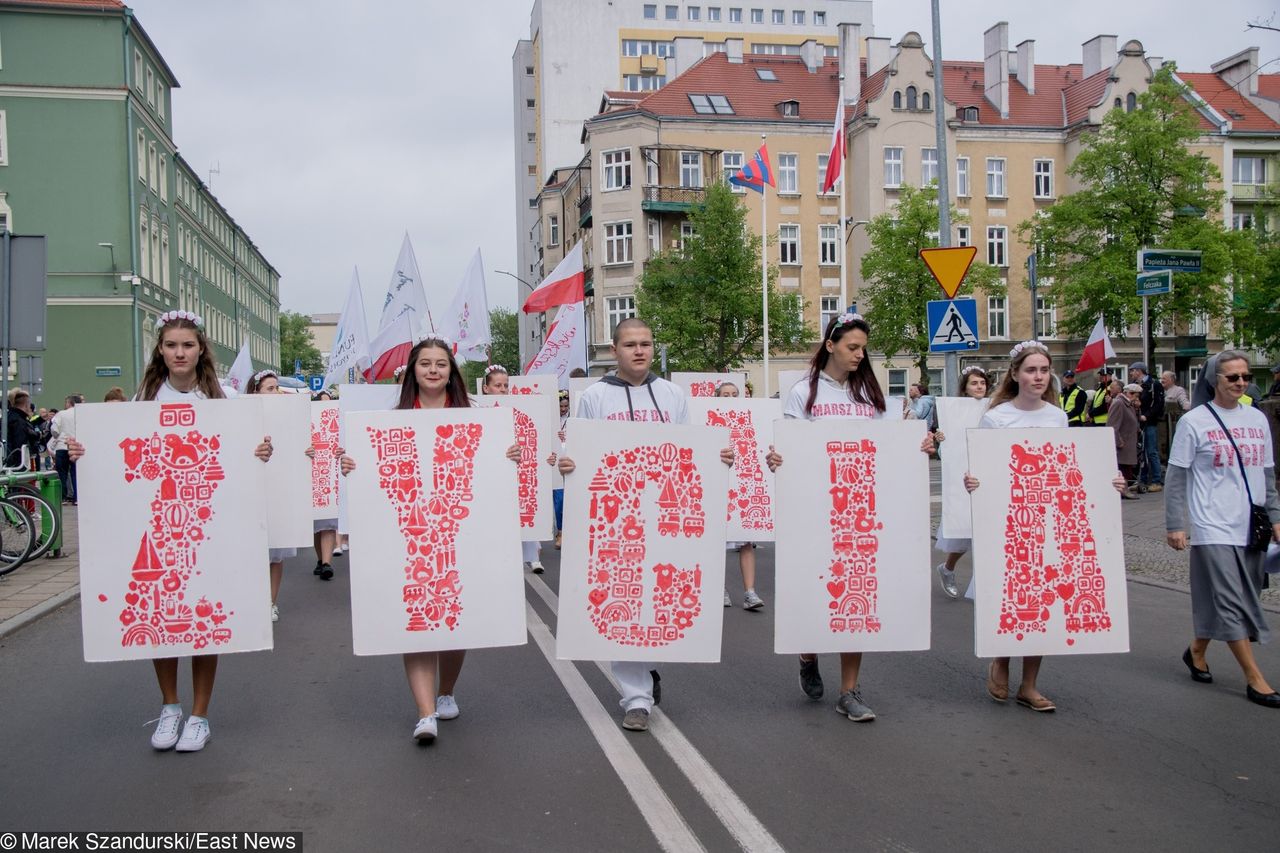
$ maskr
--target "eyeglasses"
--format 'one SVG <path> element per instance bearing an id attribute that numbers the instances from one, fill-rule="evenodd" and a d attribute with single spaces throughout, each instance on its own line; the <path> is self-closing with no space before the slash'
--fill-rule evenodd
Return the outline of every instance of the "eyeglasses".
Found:
<path id="1" fill-rule="evenodd" d="M 1240 381 L 1249 382 L 1253 381 L 1254 377 L 1252 373 L 1248 373 L 1238 374 L 1235 373 L 1231 374 L 1221 374 L 1224 379 L 1229 383 L 1234 383 Z"/>

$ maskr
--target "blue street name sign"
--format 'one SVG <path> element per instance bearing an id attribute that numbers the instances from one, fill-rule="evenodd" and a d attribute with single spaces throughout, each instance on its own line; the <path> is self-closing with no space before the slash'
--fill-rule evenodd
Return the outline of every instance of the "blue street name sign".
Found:
<path id="1" fill-rule="evenodd" d="M 1173 274 L 1171 270 L 1162 270 L 1160 271 L 1138 273 L 1136 277 L 1138 296 L 1147 296 L 1172 293 L 1172 278 Z"/>
<path id="2" fill-rule="evenodd" d="M 927 306 L 928 327 L 930 336 L 929 351 L 935 353 L 970 351 L 977 350 L 980 342 L 977 331 L 977 300 L 970 298 L 928 301 Z"/>
<path id="3" fill-rule="evenodd" d="M 1202 269 L 1201 264 L 1202 252 L 1197 250 L 1181 250 L 1143 249 L 1138 252 L 1138 269 L 1143 272 L 1148 272 L 1168 270 L 1177 272 L 1200 273 Z"/>

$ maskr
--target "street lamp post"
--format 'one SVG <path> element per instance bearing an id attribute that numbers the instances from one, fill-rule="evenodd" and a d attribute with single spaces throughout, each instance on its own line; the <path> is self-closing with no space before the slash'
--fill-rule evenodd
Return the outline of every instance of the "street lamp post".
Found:
<path id="1" fill-rule="evenodd" d="M 535 286 L 519 276 L 511 272 L 503 270 L 494 270 L 495 273 L 511 277 L 525 287 L 531 294 L 536 290 Z M 534 327 L 534 339 L 537 344 L 537 348 L 541 349 L 542 339 L 541 340 L 542 329 L 541 322 Z M 526 355 L 524 349 L 525 341 L 522 333 L 520 336 L 520 357 L 523 362 L 527 362 Z M 517 311 L 523 316 L 523 310 L 517 305 Z"/>

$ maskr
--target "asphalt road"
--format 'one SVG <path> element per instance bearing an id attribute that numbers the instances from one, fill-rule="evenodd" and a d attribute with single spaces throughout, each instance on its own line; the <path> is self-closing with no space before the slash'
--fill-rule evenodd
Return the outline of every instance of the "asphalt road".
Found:
<path id="1" fill-rule="evenodd" d="M 409 737 L 416 717 L 398 657 L 356 658 L 351 653 L 345 557 L 335 582 L 320 583 L 303 557 L 287 565 L 274 652 L 224 656 L 211 713 L 213 740 L 202 754 L 154 753 L 147 743 L 159 700 L 149 663 L 83 663 L 78 608 L 73 604 L 3 640 L 0 650 L 0 764 L 4 770 L 0 830 L 302 830 L 307 850 L 518 850 L 921 850 L 1274 849 L 1280 788 L 1276 731 L 1280 714 L 1245 702 L 1243 680 L 1221 644 L 1210 650 L 1216 685 L 1193 684 L 1178 658 L 1189 637 L 1189 599 L 1184 593 L 1131 582 L 1131 654 L 1048 659 L 1040 684 L 1061 710 L 1049 716 L 991 702 L 983 691 L 985 664 L 972 656 L 972 606 L 934 594 L 932 651 L 867 656 L 861 689 L 880 719 L 857 725 L 832 711 L 838 672 L 834 655 L 822 658 L 829 699 L 808 703 L 797 688 L 795 660 L 772 654 L 772 612 L 727 611 L 721 664 L 663 666 L 663 702 L 648 735 L 621 732 L 616 691 L 593 663 L 552 665 L 536 643 L 470 654 L 457 694 L 463 715 L 442 725 L 437 744 L 421 748 Z M 538 623 L 554 627 L 555 551 L 546 550 L 546 589 L 526 585 L 534 635 L 548 639 Z M 772 550 L 762 549 L 759 591 L 772 603 Z M 1280 682 L 1280 653 L 1266 645 L 1258 650 L 1263 669 Z M 735 557 L 729 587 L 740 600 Z"/>

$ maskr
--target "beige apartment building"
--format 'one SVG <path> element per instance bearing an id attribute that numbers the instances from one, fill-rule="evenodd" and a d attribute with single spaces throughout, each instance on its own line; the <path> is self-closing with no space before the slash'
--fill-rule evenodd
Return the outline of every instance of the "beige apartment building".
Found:
<path id="1" fill-rule="evenodd" d="M 858 264 L 869 243 L 861 223 L 892 210 L 903 185 L 919 186 L 938 177 L 934 122 L 933 64 L 918 33 L 906 33 L 896 45 L 883 38 L 862 38 L 858 25 L 841 25 L 839 54 L 831 58 L 817 41 L 805 42 L 798 57 L 745 53 L 734 39 L 653 93 L 607 92 L 582 132 L 585 156 L 575 169 L 559 170 L 540 196 L 540 235 L 548 270 L 576 240 L 586 240 L 592 367 L 607 368 L 609 334 L 618 321 L 634 313 L 634 289 L 649 256 L 659 248 L 678 245 L 689 226 L 685 216 L 709 182 L 737 170 L 766 138 L 779 186 L 761 195 L 743 191 L 750 227 L 759 228 L 761 202 L 768 204 L 768 261 L 778 269 L 778 287 L 797 290 L 805 299 L 805 318 L 815 329 L 840 308 L 839 254 L 848 246 L 848 289 L 854 303 L 862 283 Z M 1036 335 L 1050 346 L 1058 371 L 1075 365 L 1085 341 L 1059 335 L 1052 282 L 1041 278 L 1035 306 L 1028 285 L 1028 246 L 1020 241 L 1016 227 L 1078 188 L 1066 172 L 1086 134 L 1096 132 L 1110 109 L 1132 109 L 1163 59 L 1147 56 L 1140 42 L 1102 34 L 1084 44 L 1079 64 L 1037 65 L 1033 40 L 1009 48 L 1008 24 L 999 23 L 986 32 L 983 61 L 947 61 L 943 69 L 951 196 L 962 217 L 953 227 L 952 244 L 978 246 L 979 258 L 1001 270 L 1007 295 L 978 294 L 981 349 L 961 361 L 999 368 L 1013 342 Z M 1280 142 L 1280 75 L 1258 75 L 1256 48 L 1216 64 L 1211 72 L 1182 74 L 1204 131 L 1196 147 L 1226 176 L 1227 200 L 1218 215 L 1233 227 L 1259 227 Z M 1203 356 L 1222 347 L 1229 327 L 1195 316 L 1159 332 L 1152 367 L 1176 370 L 1189 382 Z M 822 195 L 820 188 L 842 72 L 846 107 L 846 221 L 841 229 L 838 194 Z M 1113 330 L 1117 368 L 1141 356 L 1139 329 Z M 906 358 L 895 364 L 877 358 L 877 370 L 891 393 L 902 393 L 909 378 Z M 771 359 L 772 370 L 796 369 L 807 357 Z M 931 367 L 933 388 L 941 387 L 941 357 Z M 757 381 L 763 379 L 758 364 L 748 366 Z"/>

